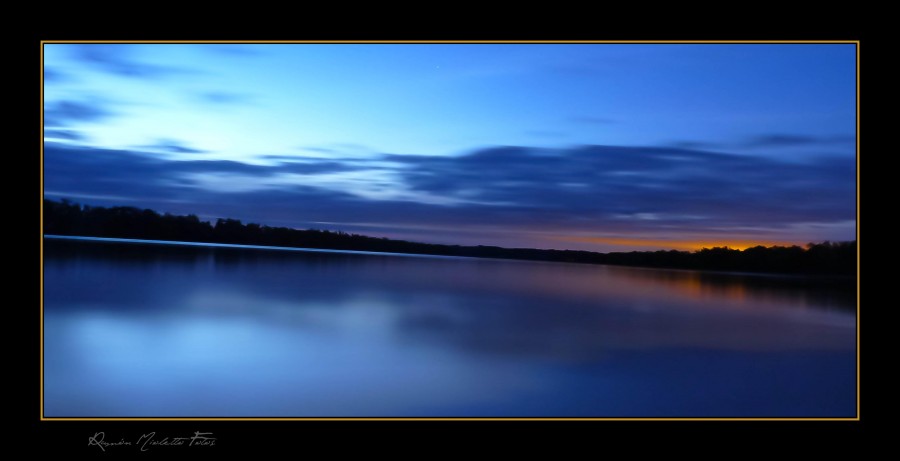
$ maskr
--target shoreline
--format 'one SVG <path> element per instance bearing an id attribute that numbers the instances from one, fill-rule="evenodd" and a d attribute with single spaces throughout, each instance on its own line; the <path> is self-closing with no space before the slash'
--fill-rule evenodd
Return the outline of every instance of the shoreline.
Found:
<path id="1" fill-rule="evenodd" d="M 446 255 L 425 253 L 412 253 L 339 249 L 279 246 L 169 240 L 139 239 L 112 237 L 81 236 L 50 234 L 42 234 L 43 239 L 62 241 L 80 241 L 104 243 L 114 243 L 192 247 L 278 251 L 379 256 L 389 256 L 459 260 L 483 260 L 532 262 L 600 266 L 644 270 L 655 270 L 688 272 L 745 277 L 789 279 L 797 280 L 851 282 L 856 280 L 856 275 L 775 272 L 730 271 L 724 270 L 650 266 L 572 261 L 559 261 L 544 259 L 514 258 Z"/>

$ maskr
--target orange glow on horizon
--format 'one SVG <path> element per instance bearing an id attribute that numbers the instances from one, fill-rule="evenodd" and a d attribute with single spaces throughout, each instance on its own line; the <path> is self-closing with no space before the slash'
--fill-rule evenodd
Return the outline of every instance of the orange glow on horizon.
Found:
<path id="1" fill-rule="evenodd" d="M 775 246 L 791 246 L 797 244 L 790 242 L 762 241 L 758 240 L 670 240 L 627 238 L 597 237 L 564 237 L 563 240 L 569 241 L 620 246 L 635 247 L 657 247 L 664 250 L 676 249 L 674 250 L 690 251 L 699 250 L 703 248 L 724 247 L 741 250 L 761 245 L 766 247 Z"/>

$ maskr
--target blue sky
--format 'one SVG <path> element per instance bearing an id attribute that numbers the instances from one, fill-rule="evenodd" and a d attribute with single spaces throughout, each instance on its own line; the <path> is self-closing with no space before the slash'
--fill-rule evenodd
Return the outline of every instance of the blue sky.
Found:
<path id="1" fill-rule="evenodd" d="M 568 44 L 44 44 L 45 195 L 89 204 L 141 206 L 176 213 L 195 213 L 204 218 L 231 217 L 270 225 L 330 229 L 429 242 L 582 249 L 602 251 L 692 247 L 715 244 L 788 243 L 855 239 L 855 138 L 856 74 L 854 45 Z"/>

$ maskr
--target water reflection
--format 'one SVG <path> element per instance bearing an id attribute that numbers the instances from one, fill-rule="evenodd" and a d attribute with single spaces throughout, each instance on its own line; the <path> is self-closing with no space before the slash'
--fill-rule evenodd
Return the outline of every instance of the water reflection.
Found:
<path id="1" fill-rule="evenodd" d="M 855 401 L 854 316 L 845 308 L 848 299 L 795 280 L 534 262 L 421 258 L 46 240 L 45 247 L 45 409 L 48 416 L 78 415 L 311 416 L 685 416 L 850 415 Z"/>
<path id="2" fill-rule="evenodd" d="M 711 298 L 718 298 L 733 301 L 730 306 L 761 308 L 786 305 L 799 308 L 833 309 L 848 311 L 855 311 L 856 287 L 855 279 L 844 277 L 813 277 L 790 275 L 723 273 L 682 270 L 664 270 L 633 268 L 620 268 L 620 274 L 642 285 L 663 285 L 696 300 Z"/>

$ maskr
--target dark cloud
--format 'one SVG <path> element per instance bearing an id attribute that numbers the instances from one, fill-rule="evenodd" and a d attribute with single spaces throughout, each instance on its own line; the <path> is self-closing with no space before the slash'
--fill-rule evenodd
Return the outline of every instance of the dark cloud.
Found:
<path id="1" fill-rule="evenodd" d="M 767 134 L 752 138 L 741 144 L 741 147 L 750 148 L 771 148 L 816 145 L 842 144 L 855 142 L 855 137 L 851 136 L 843 136 L 819 137 L 803 135 L 783 134 Z"/>
<path id="2" fill-rule="evenodd" d="M 241 162 L 225 160 L 197 160 L 195 161 L 179 161 L 166 164 L 167 172 L 162 176 L 177 176 L 186 173 L 229 174 L 238 174 L 263 177 L 269 175 L 272 170 L 268 167 L 249 164 Z"/>
<path id="3" fill-rule="evenodd" d="M 175 145 L 169 145 L 167 146 L 160 146 L 171 152 L 176 153 L 205 153 L 209 151 Z"/>
<path id="4" fill-rule="evenodd" d="M 817 146 L 852 145 L 856 140 L 855 136 L 839 135 L 822 137 L 794 134 L 764 134 L 736 142 L 718 143 L 703 141 L 685 140 L 664 144 L 663 147 L 692 150 L 728 150 L 800 147 Z"/>
<path id="5" fill-rule="evenodd" d="M 48 142 L 44 150 L 44 180 L 45 194 L 51 198 L 69 198 L 80 202 L 101 205 L 125 205 L 143 206 L 165 211 L 250 219 L 276 225 L 297 225 L 302 222 L 319 220 L 324 221 L 347 218 L 345 213 L 354 213 L 365 219 L 370 202 L 339 191 L 319 189 L 300 183 L 273 189 L 233 192 L 227 188 L 220 190 L 208 190 L 196 182 L 191 175 L 201 173 L 208 177 L 227 175 L 264 179 L 285 171 L 280 168 L 220 160 L 168 161 L 148 152 L 87 148 Z"/>
<path id="6" fill-rule="evenodd" d="M 186 73 L 186 69 L 141 62 L 134 58 L 135 45 L 121 44 L 81 44 L 79 45 L 68 45 L 74 58 L 99 70 L 120 76 L 138 78 L 153 78 Z"/>
<path id="7" fill-rule="evenodd" d="M 304 156 L 299 155 L 273 154 L 266 155 L 261 155 L 260 158 L 267 160 L 275 161 L 280 163 L 303 162 L 307 161 L 311 158 Z"/>
<path id="8" fill-rule="evenodd" d="M 286 172 L 298 174 L 314 174 L 335 173 L 353 171 L 360 171 L 369 170 L 366 167 L 350 165 L 344 162 L 314 162 L 310 163 L 292 163 L 283 166 L 278 170 Z"/>
<path id="9" fill-rule="evenodd" d="M 189 154 L 206 153 L 207 151 L 190 147 L 179 141 L 170 139 L 160 139 L 154 144 L 145 147 L 149 149 L 171 153 L 184 153 Z"/>
<path id="10" fill-rule="evenodd" d="M 48 127 L 62 127 L 85 122 L 92 122 L 104 120 L 116 114 L 115 112 L 109 109 L 107 104 L 96 99 L 89 101 L 74 101 L 66 100 L 49 103 L 45 106 L 44 115 L 44 125 Z"/>
<path id="11" fill-rule="evenodd" d="M 374 152 L 372 149 L 365 145 L 353 143 L 333 143 L 326 146 L 302 146 L 298 148 L 304 151 L 325 154 L 338 154 L 342 155 L 368 153 Z"/>
<path id="12" fill-rule="evenodd" d="M 705 225 L 750 225 L 761 220 L 780 225 L 792 222 L 849 220 L 854 218 L 853 192 L 854 182 L 854 160 L 843 158 L 818 158 L 805 163 L 789 163 L 761 157 L 741 156 L 680 149 L 603 146 L 586 146 L 560 151 L 547 151 L 518 147 L 497 147 L 454 158 L 443 157 L 401 156 L 396 159 L 414 166 L 401 172 L 413 190 L 485 203 L 500 203 L 534 211 L 537 215 L 546 214 L 570 223 L 587 221 L 599 225 L 612 221 L 633 220 L 634 215 L 656 216 L 653 224 L 676 223 L 701 217 Z"/>
<path id="13" fill-rule="evenodd" d="M 52 83 L 63 82 L 69 80 L 70 78 L 68 75 L 57 70 L 50 68 L 44 67 L 43 72 L 43 77 L 44 83 Z"/>
<path id="14" fill-rule="evenodd" d="M 665 145 L 662 147 L 670 147 L 678 149 L 697 150 L 704 150 L 721 149 L 723 145 L 709 142 L 695 141 L 676 141 Z"/>
<path id="15" fill-rule="evenodd" d="M 47 142 L 44 149 L 44 184 L 46 193 L 58 193 L 75 198 L 81 196 L 105 196 L 131 198 L 140 197 L 152 197 L 157 203 L 170 197 L 177 193 L 177 188 L 165 187 L 165 180 L 169 162 L 147 155 L 117 150 L 87 148 Z"/>
<path id="16" fill-rule="evenodd" d="M 231 104 L 246 104 L 252 102 L 252 97 L 247 94 L 219 91 L 209 92 L 202 93 L 198 96 L 202 101 L 215 104 L 220 104 L 224 105 Z"/>
<path id="17" fill-rule="evenodd" d="M 855 164 L 851 157 L 823 157 L 787 162 L 771 158 L 666 148 L 603 146 L 589 146 L 552 150 L 510 146 L 488 148 L 457 157 L 393 155 L 351 161 L 313 158 L 267 166 L 220 160 L 166 160 L 148 153 L 79 148 L 49 142 L 45 150 L 45 188 L 56 196 L 79 197 L 110 197 L 108 205 L 126 196 L 135 203 L 165 211 L 232 217 L 277 225 L 315 227 L 314 222 L 380 223 L 385 236 L 405 231 L 429 242 L 429 236 L 447 235 L 490 226 L 508 241 L 523 232 L 545 229 L 640 233 L 716 231 L 728 236 L 741 229 L 783 230 L 810 223 L 837 224 L 855 220 Z M 385 195 L 383 199 L 363 198 L 366 194 L 357 194 L 352 183 L 403 191 L 403 195 Z M 318 182 L 319 174 L 354 172 L 347 188 Z M 377 182 L 376 170 L 389 173 L 392 179 L 385 185 Z M 412 231 L 425 223 L 436 231 Z M 284 172 L 302 175 L 285 182 Z M 202 181 L 213 178 L 216 188 Z"/>
<path id="18" fill-rule="evenodd" d="M 75 131 L 71 130 L 57 129 L 44 129 L 44 138 L 58 139 L 62 140 L 73 141 L 81 141 L 86 139 L 82 133 Z"/>
<path id="19" fill-rule="evenodd" d="M 390 168 L 380 163 L 377 158 L 371 159 L 340 160 L 326 159 L 293 155 L 264 155 L 259 158 L 280 163 L 276 170 L 280 172 L 299 174 L 317 174 L 362 171 L 391 170 Z"/>

